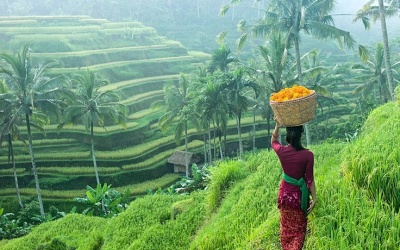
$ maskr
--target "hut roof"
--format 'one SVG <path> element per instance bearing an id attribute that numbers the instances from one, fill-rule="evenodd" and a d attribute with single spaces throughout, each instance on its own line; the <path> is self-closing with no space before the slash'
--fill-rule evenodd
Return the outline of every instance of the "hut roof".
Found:
<path id="1" fill-rule="evenodd" d="M 179 151 L 175 151 L 173 155 L 168 159 L 168 163 L 185 166 L 186 164 L 185 160 L 185 156 L 186 154 L 189 160 L 189 164 L 196 163 L 199 161 L 199 158 L 195 156 L 192 152 Z"/>

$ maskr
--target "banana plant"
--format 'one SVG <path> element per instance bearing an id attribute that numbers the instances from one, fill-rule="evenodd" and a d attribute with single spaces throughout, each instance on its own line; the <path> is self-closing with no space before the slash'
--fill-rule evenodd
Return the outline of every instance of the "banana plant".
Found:
<path id="1" fill-rule="evenodd" d="M 75 201 L 82 203 L 88 206 L 87 208 L 83 210 L 82 214 L 91 216 L 108 217 L 112 217 L 125 210 L 127 206 L 126 202 L 129 196 L 130 191 L 127 189 L 122 195 L 116 190 L 111 189 L 111 185 L 107 185 L 105 182 L 104 185 L 98 184 L 95 189 L 87 185 L 86 198 L 74 198 Z"/>

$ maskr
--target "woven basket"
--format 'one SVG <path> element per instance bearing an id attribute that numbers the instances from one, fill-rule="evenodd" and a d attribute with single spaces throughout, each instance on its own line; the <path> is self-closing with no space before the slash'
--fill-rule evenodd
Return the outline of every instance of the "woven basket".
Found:
<path id="1" fill-rule="evenodd" d="M 317 104 L 316 101 L 316 94 L 314 90 L 310 90 L 313 92 L 310 95 L 303 97 L 291 100 L 280 102 L 270 101 L 270 105 L 274 113 L 277 120 L 280 124 L 282 126 L 288 127 L 301 125 L 310 121 L 315 118 L 314 116 Z"/>

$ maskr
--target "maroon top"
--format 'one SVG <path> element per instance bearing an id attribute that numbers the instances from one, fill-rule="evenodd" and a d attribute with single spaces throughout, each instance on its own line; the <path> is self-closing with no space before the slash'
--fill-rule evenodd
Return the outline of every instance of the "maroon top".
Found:
<path id="1" fill-rule="evenodd" d="M 314 179 L 313 171 L 314 165 L 314 156 L 312 152 L 308 150 L 301 150 L 297 151 L 289 145 L 285 146 L 282 145 L 277 141 L 272 142 L 272 146 L 274 150 L 278 156 L 285 174 L 293 178 L 298 179 L 304 177 L 308 188 L 309 190 Z M 301 192 L 299 186 L 292 185 L 282 180 L 280 186 L 278 196 L 278 208 L 283 207 L 281 206 L 297 209 L 301 209 Z"/>

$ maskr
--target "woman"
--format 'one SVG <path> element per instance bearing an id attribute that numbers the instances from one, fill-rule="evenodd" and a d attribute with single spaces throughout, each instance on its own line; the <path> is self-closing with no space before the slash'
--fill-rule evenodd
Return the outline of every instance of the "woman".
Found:
<path id="1" fill-rule="evenodd" d="M 301 143 L 301 137 L 304 130 L 303 126 L 289 127 L 286 128 L 286 138 L 287 146 L 281 145 L 278 140 L 280 124 L 276 120 L 276 125 L 271 138 L 271 143 L 272 147 L 278 156 L 284 173 L 284 179 L 281 181 L 278 196 L 278 207 L 280 211 L 280 238 L 282 249 L 288 250 L 302 249 L 304 242 L 307 226 L 307 216 L 313 209 L 316 203 L 317 198 L 313 172 L 314 164 L 314 156 L 312 152 L 304 148 Z M 309 191 L 313 199 L 309 200 Z"/>

